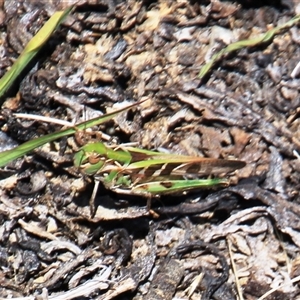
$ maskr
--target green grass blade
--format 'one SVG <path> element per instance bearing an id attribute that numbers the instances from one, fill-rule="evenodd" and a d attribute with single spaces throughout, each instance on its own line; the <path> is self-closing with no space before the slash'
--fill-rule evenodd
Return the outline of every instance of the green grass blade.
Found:
<path id="1" fill-rule="evenodd" d="M 269 42 L 273 39 L 275 35 L 279 34 L 283 29 L 286 29 L 291 27 L 298 23 L 300 20 L 300 15 L 298 15 L 293 18 L 287 22 L 272 29 L 271 29 L 264 34 L 258 36 L 251 39 L 243 40 L 230 44 L 226 47 L 214 55 L 212 57 L 210 61 L 202 67 L 199 76 L 201 79 L 206 76 L 214 64 L 224 56 L 230 53 L 241 49 L 245 47 L 252 47 L 265 43 Z"/>
<path id="2" fill-rule="evenodd" d="M 44 25 L 32 39 L 28 43 L 25 48 L 22 52 L 9 71 L 1 78 L 0 83 L 0 99 L 4 95 L 11 86 L 15 80 L 33 58 L 44 45 L 51 35 L 64 19 L 68 15 L 72 9 L 72 6 L 63 11 L 59 11 L 54 14 Z"/>
<path id="3" fill-rule="evenodd" d="M 90 127 L 96 126 L 101 124 L 115 117 L 120 113 L 125 111 L 143 102 L 141 101 L 111 113 L 86 121 L 76 125 L 72 128 L 70 128 L 49 134 L 29 141 L 24 143 L 16 148 L 4 151 L 0 153 L 0 167 L 4 166 L 10 162 L 25 155 L 31 151 L 49 142 L 51 142 L 63 137 L 69 136 L 75 133 L 79 130 L 84 130 Z"/>

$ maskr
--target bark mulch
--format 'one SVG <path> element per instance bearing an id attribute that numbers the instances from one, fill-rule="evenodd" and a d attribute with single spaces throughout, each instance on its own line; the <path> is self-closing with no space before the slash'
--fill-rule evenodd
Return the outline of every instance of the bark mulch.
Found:
<path id="1" fill-rule="evenodd" d="M 142 148 L 215 158 L 236 159 L 247 162 L 246 167 L 230 174 L 230 187 L 162 197 L 153 201 L 152 212 L 146 207 L 147 199 L 116 194 L 100 185 L 95 201 L 95 216 L 90 215 L 89 201 L 93 188 L 93 179 L 79 173 L 72 165 L 72 156 L 78 144 L 75 138 L 63 139 L 45 146 L 3 168 L 0 174 L 0 298 L 25 299 L 229 299 L 256 299 L 275 288 L 265 299 L 300 299 L 300 291 L 298 286 L 300 241 L 300 133 L 299 129 L 300 77 L 300 29 L 296 25 L 276 35 L 272 41 L 255 47 L 242 49 L 221 59 L 203 80 L 198 77 L 201 68 L 212 55 L 234 41 L 251 38 L 288 21 L 300 11 L 299 1 L 217 1 L 168 0 L 148 1 L 108 1 L 102 0 L 58 1 L 0 0 L 0 77 L 5 73 L 30 39 L 55 10 L 74 4 L 75 9 L 20 78 L 3 102 L 0 117 L 0 152 L 33 138 L 61 129 L 59 125 L 15 118 L 13 114 L 17 112 L 53 117 L 76 123 L 141 100 L 148 100 L 100 127 L 84 133 L 86 139 L 93 140 L 103 133 L 109 136 L 107 143 L 133 143 Z"/>

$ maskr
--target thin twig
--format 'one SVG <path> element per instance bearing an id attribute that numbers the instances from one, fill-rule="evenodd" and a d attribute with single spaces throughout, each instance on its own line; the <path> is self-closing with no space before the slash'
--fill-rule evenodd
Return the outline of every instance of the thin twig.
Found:
<path id="1" fill-rule="evenodd" d="M 242 290 L 237 273 L 236 266 L 233 258 L 232 251 L 232 246 L 231 241 L 229 237 L 226 238 L 227 241 L 228 249 L 231 263 L 233 272 L 235 277 L 235 279 L 238 295 L 240 300 L 244 300 L 242 292 Z"/>
<path id="2" fill-rule="evenodd" d="M 17 118 L 29 119 L 31 120 L 40 121 L 42 122 L 56 124 L 69 127 L 74 127 L 75 124 L 71 123 L 71 122 L 59 119 L 48 117 L 38 115 L 30 114 L 18 113 L 14 113 L 16 114 L 12 114 Z"/>

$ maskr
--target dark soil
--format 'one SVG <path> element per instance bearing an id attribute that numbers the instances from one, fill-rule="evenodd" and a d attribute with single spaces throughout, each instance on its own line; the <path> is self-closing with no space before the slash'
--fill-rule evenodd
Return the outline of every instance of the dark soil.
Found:
<path id="1" fill-rule="evenodd" d="M 272 289 L 277 289 L 263 299 L 300 299 L 300 291 L 298 287 L 300 238 L 300 142 L 299 93 L 300 29 L 296 26 L 281 32 L 270 42 L 251 48 L 245 48 L 221 59 L 203 80 L 198 77 L 199 71 L 212 55 L 234 41 L 255 37 L 278 25 L 285 23 L 299 12 L 300 7 L 296 0 L 266 1 L 132 1 L 80 0 L 75 8 L 2 101 L 0 152 L 36 137 L 62 129 L 59 125 L 17 118 L 12 114 L 22 113 L 46 116 L 76 123 L 142 100 L 146 101 L 93 131 L 92 135 L 86 132 L 86 139 L 92 140 L 103 133 L 109 136 L 105 143 L 133 143 L 141 148 L 197 156 L 246 161 L 246 166 L 230 175 L 230 186 L 223 189 L 214 189 L 173 196 L 164 196 L 153 201 L 151 209 L 147 208 L 147 200 L 141 197 L 124 196 L 106 189 L 100 184 L 95 201 L 95 215 L 91 215 L 89 203 L 95 181 L 79 173 L 72 165 L 72 153 L 79 147 L 74 138 L 64 139 L 43 147 L 2 169 L 0 185 L 0 298 L 37 299 L 78 299 L 175 299 L 257 299 Z M 30 39 L 56 10 L 64 8 L 73 1 L 0 0 L 0 76 L 4 74 L 13 63 Z"/>

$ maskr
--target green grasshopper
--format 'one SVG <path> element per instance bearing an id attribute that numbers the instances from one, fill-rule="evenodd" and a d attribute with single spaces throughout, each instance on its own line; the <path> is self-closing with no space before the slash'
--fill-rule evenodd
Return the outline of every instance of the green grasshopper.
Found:
<path id="1" fill-rule="evenodd" d="M 195 189 L 207 188 L 219 186 L 228 186 L 229 182 L 227 179 L 194 179 L 194 177 L 231 172 L 246 166 L 244 161 L 205 158 L 163 153 L 125 146 L 107 146 L 101 142 L 85 144 L 74 156 L 74 165 L 78 167 L 84 174 L 96 176 L 94 177 L 103 183 L 105 187 L 118 193 L 142 196 L 149 198 L 160 195 L 173 193 L 184 192 Z"/>

